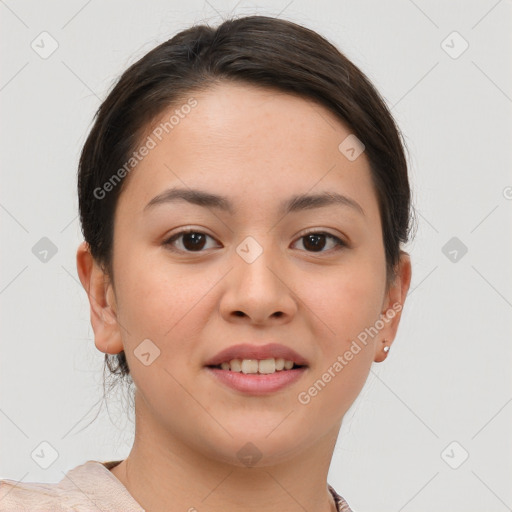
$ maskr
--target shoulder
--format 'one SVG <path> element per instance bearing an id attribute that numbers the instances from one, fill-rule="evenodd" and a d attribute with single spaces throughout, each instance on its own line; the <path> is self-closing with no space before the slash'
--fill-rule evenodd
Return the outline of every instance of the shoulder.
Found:
<path id="1" fill-rule="evenodd" d="M 65 495 L 63 496 L 58 484 L 26 483 L 5 479 L 0 481 L 0 512 L 36 512 L 50 511 L 61 512 L 69 509 L 63 508 Z"/>
<path id="2" fill-rule="evenodd" d="M 122 484 L 108 469 L 121 461 L 100 462 L 91 460 L 67 472 L 60 482 L 54 483 L 20 482 L 8 479 L 0 480 L 0 512 L 96 512 L 100 510 L 140 512 L 144 512 L 142 508 L 137 504 Z"/>

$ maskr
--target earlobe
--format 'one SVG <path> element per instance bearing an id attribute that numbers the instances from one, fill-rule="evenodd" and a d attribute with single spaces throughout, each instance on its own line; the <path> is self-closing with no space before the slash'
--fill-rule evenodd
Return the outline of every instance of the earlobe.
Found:
<path id="1" fill-rule="evenodd" d="M 385 360 L 390 350 L 390 347 L 392 342 L 390 342 L 383 338 L 382 342 L 377 342 L 380 344 L 379 345 L 376 349 L 374 360 L 374 362 L 381 362 Z"/>
<path id="2" fill-rule="evenodd" d="M 81 283 L 87 293 L 89 299 L 91 324 L 94 332 L 95 344 L 98 350 L 105 353 L 116 354 L 123 350 L 123 344 L 115 310 L 115 298 L 112 289 L 112 285 L 108 282 L 108 277 L 100 267 L 94 260 L 91 254 L 87 242 L 82 242 L 79 246 L 77 252 L 77 269 Z"/>

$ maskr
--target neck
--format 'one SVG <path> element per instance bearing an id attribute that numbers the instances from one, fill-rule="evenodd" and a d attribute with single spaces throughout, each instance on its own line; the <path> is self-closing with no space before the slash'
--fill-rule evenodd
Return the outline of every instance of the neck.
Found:
<path id="1" fill-rule="evenodd" d="M 242 507 L 246 512 L 275 512 L 302 508 L 310 512 L 336 512 L 334 501 L 327 487 L 327 475 L 340 426 L 294 457 L 274 464 L 256 464 L 252 467 L 240 467 L 209 456 L 184 444 L 177 436 L 164 429 L 145 413 L 143 422 L 136 403 L 136 421 L 135 440 L 129 456 L 111 471 L 123 484 L 138 503 L 148 512 L 200 511 L 219 512 L 239 511 Z"/>

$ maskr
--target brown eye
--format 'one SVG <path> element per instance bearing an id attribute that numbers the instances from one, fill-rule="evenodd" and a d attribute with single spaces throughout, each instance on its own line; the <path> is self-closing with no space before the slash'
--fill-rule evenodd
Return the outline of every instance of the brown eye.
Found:
<path id="1" fill-rule="evenodd" d="M 208 238 L 213 239 L 212 237 L 202 232 L 190 230 L 186 230 L 175 234 L 165 241 L 164 245 L 169 247 L 172 250 L 186 252 L 201 252 L 205 247 Z M 175 243 L 180 240 L 181 238 L 181 247 L 176 248 Z"/>
<path id="2" fill-rule="evenodd" d="M 311 232 L 299 238 L 299 240 L 303 240 L 303 245 L 305 249 L 309 252 L 327 252 L 330 248 L 338 249 L 346 245 L 341 239 L 335 236 L 328 233 L 322 232 Z M 327 240 L 331 240 L 331 247 L 326 251 L 322 250 L 328 245 Z"/>

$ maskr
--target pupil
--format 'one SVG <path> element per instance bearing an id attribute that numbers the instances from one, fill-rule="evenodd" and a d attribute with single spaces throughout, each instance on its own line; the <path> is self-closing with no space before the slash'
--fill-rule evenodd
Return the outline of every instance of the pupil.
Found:
<path id="1" fill-rule="evenodd" d="M 322 249 L 325 245 L 325 235 L 321 234 L 310 234 L 305 237 L 305 240 L 304 245 L 307 249 L 310 248 L 317 251 Z M 319 243 L 319 238 L 323 238 L 323 243 Z M 308 242 L 312 241 L 311 245 Z M 310 246 L 309 248 L 308 246 L 309 244 Z"/>
<path id="2" fill-rule="evenodd" d="M 188 250 L 192 250 L 203 249 L 205 242 L 205 238 L 204 234 L 191 232 L 193 233 L 187 233 L 183 235 L 183 243 L 184 247 Z M 322 250 L 325 246 L 325 235 L 321 234 L 310 234 L 305 237 L 304 245 L 306 249 L 318 252 Z"/>
<path id="3" fill-rule="evenodd" d="M 200 233 L 187 233 L 183 235 L 183 243 L 184 247 L 188 250 L 200 249 L 204 246 L 205 240 L 205 236 Z"/>

